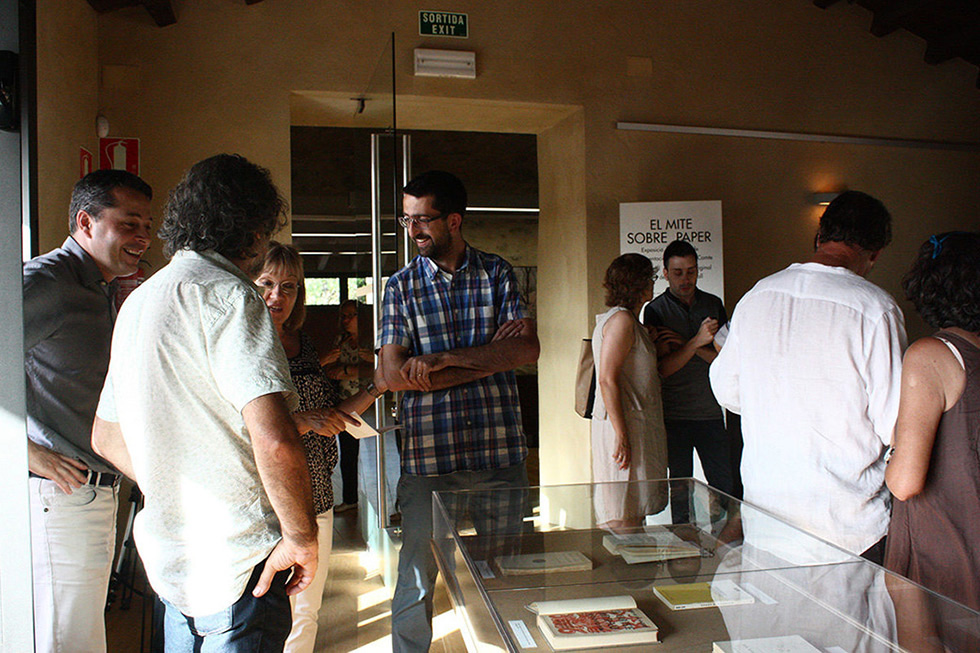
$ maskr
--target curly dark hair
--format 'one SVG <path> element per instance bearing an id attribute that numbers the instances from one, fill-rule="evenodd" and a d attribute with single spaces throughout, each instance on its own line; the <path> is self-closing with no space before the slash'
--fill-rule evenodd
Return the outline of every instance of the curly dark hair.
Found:
<path id="1" fill-rule="evenodd" d="M 920 247 L 917 257 L 901 282 L 906 295 L 926 322 L 935 329 L 958 327 L 971 332 L 980 332 L 980 232 L 946 232 L 933 236 Z"/>
<path id="2" fill-rule="evenodd" d="M 891 230 L 891 216 L 882 202 L 860 191 L 845 191 L 836 197 L 829 205 L 820 219 L 816 240 L 818 244 L 830 242 L 841 242 L 851 245 L 856 245 L 867 251 L 874 252 L 881 250 L 890 243 L 892 235 Z"/>
<path id="3" fill-rule="evenodd" d="M 640 301 L 641 295 L 652 281 L 656 271 L 650 259 L 644 255 L 633 253 L 628 253 L 620 256 L 613 260 L 607 269 L 603 286 L 606 290 L 605 302 L 608 307 L 621 306 L 631 309 L 636 308 Z"/>
<path id="4" fill-rule="evenodd" d="M 120 188 L 129 189 L 145 196 L 148 200 L 152 200 L 153 193 L 151 188 L 146 182 L 136 175 L 124 170 L 107 169 L 94 171 L 88 174 L 76 183 L 73 189 L 69 210 L 69 233 L 74 234 L 77 229 L 77 216 L 80 211 L 86 211 L 94 220 L 99 221 L 103 209 L 117 207 L 117 202 L 114 191 Z"/>
<path id="5" fill-rule="evenodd" d="M 269 237 L 285 225 L 288 205 L 272 181 L 270 172 L 239 155 L 220 154 L 201 161 L 192 166 L 170 195 L 159 236 L 165 243 L 165 251 L 168 256 L 181 249 L 199 251 L 214 250 L 230 259 L 252 258 L 257 253 L 250 250 L 255 243 L 255 233 Z"/>

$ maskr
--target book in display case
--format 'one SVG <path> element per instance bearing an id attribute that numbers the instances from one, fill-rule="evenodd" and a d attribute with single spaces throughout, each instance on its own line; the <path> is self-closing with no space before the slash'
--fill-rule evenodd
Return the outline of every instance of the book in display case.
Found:
<path id="1" fill-rule="evenodd" d="M 624 522 L 607 513 L 610 493 L 620 490 L 628 506 L 631 497 L 665 496 L 668 488 L 631 488 L 632 483 L 668 484 L 661 480 L 596 486 L 587 484 L 434 493 L 433 548 L 469 651 L 547 652 L 552 650 L 687 651 L 822 653 L 940 650 L 980 652 L 980 613 L 940 596 L 691 478 L 670 485 L 674 495 L 658 512 Z M 676 524 L 670 509 L 681 501 L 688 503 L 687 519 Z"/>

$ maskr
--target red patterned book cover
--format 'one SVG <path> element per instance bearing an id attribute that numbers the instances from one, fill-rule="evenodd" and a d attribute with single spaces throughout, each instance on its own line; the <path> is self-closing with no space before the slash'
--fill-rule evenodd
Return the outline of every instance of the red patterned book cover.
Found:
<path id="1" fill-rule="evenodd" d="M 637 607 L 621 609 L 608 609 L 546 614 L 538 614 L 538 626 L 555 650 L 650 643 L 658 641 L 658 627 Z"/>

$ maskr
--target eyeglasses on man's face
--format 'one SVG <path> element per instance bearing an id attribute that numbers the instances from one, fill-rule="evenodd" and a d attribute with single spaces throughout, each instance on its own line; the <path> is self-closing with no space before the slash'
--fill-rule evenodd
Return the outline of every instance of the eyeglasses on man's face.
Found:
<path id="1" fill-rule="evenodd" d="M 416 215 L 403 215 L 398 217 L 398 222 L 402 227 L 407 228 L 413 225 L 418 226 L 426 226 L 430 223 L 436 220 L 445 218 L 447 216 L 441 215 L 431 216 L 423 214 Z"/>

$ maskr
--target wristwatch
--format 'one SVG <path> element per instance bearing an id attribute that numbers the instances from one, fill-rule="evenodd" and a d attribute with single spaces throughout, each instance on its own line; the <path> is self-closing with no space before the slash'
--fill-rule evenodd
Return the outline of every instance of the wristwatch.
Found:
<path id="1" fill-rule="evenodd" d="M 384 392 L 379 391 L 377 387 L 372 380 L 366 387 L 365 389 L 370 395 L 376 399 L 380 398 L 384 393 Z"/>

